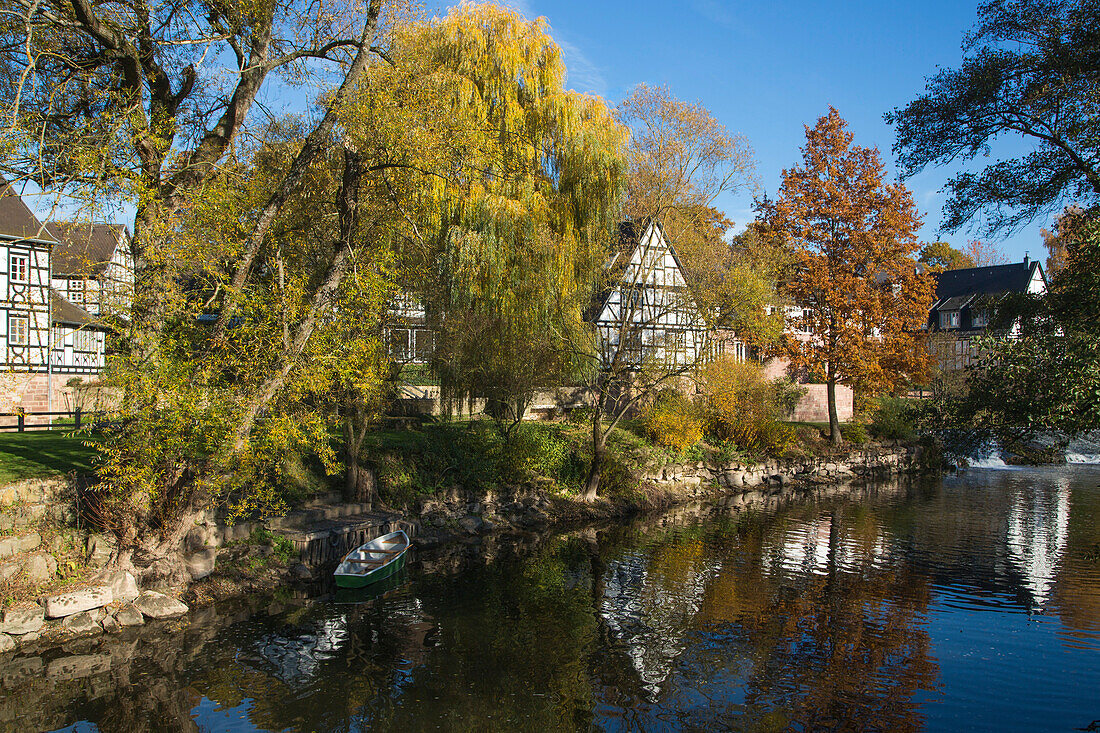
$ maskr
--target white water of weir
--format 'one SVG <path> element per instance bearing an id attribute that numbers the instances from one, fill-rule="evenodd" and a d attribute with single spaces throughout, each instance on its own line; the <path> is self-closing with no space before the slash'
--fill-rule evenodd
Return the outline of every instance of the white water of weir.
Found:
<path id="1" fill-rule="evenodd" d="M 1100 435 L 1095 431 L 1080 438 L 1070 441 L 1065 452 L 1065 459 L 1067 464 L 1083 465 L 1100 465 Z M 993 444 L 967 459 L 970 468 L 991 468 L 1012 469 L 1004 460 L 997 445 Z"/>

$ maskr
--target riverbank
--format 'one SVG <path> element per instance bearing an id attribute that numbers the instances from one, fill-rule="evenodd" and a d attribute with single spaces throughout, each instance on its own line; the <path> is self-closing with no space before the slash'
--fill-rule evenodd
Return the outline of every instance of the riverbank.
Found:
<path id="1" fill-rule="evenodd" d="M 784 495 L 916 470 L 922 466 L 922 450 L 915 445 L 873 443 L 847 452 L 814 457 L 800 456 L 754 463 L 692 460 L 669 463 L 645 471 L 635 491 L 587 503 L 553 492 L 545 479 L 500 489 L 451 489 L 423 498 L 401 511 L 368 509 L 365 505 L 324 502 L 271 521 L 222 526 L 211 514 L 189 535 L 186 559 L 190 582 L 181 583 L 150 568 L 140 576 L 102 569 L 112 549 L 106 537 L 63 528 L 73 514 L 73 489 L 60 479 L 24 482 L 0 494 L 8 502 L 0 518 L 15 517 L 11 528 L 25 533 L 0 542 L 0 554 L 8 547 L 12 556 L 0 569 L 16 580 L 15 590 L 24 596 L 9 596 L 0 625 L 0 652 L 63 643 L 82 637 L 119 633 L 131 626 L 176 619 L 213 602 L 307 584 L 329 569 L 336 558 L 371 536 L 400 527 L 410 534 L 416 547 L 426 549 L 449 545 L 477 546 L 490 537 L 523 537 L 629 518 L 685 504 Z"/>
<path id="2" fill-rule="evenodd" d="M 701 729 L 820 727 L 822 719 L 858 728 L 871 719 L 886 729 L 954 730 L 962 720 L 986 728 L 1070 729 L 1087 726 L 1097 678 L 1099 566 L 1085 552 L 1099 539 L 1100 468 L 1046 467 L 906 476 L 781 490 L 765 485 L 636 517 L 560 531 L 488 534 L 419 551 L 393 585 L 367 593 L 342 593 L 327 579 L 196 608 L 181 618 L 0 656 L 0 729 L 200 729 L 219 730 L 448 729 L 457 719 L 470 728 L 522 730 L 614 727 L 627 718 L 648 729 L 674 724 Z M 1012 696 L 991 699 L 981 681 L 991 677 L 1012 688 Z M 1054 568 L 1033 563 L 1037 550 L 1058 561 Z M 993 633 L 1005 654 L 986 655 Z M 747 684 L 760 694 L 743 706 Z"/>

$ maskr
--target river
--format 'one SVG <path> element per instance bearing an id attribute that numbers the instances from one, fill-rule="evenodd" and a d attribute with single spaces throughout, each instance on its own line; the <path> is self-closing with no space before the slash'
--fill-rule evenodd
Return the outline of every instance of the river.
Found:
<path id="1" fill-rule="evenodd" d="M 825 489 L 795 499 L 752 493 L 721 506 L 687 507 L 625 526 L 459 546 L 420 555 L 390 587 L 360 596 L 336 595 L 328 587 L 200 609 L 180 631 L 147 628 L 127 636 L 73 641 L 64 648 L 0 659 L 0 730 L 181 730 L 794 730 L 1073 731 L 1100 719 L 1100 466 L 1034 469 L 974 469 L 951 476 L 896 481 L 848 490 Z"/>

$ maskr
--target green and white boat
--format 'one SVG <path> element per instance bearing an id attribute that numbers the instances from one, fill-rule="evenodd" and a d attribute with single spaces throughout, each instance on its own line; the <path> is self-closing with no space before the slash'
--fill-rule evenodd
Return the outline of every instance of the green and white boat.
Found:
<path id="1" fill-rule="evenodd" d="M 334 573 L 336 585 L 343 588 L 361 588 L 389 577 L 396 573 L 404 567 L 405 557 L 411 541 L 403 530 L 399 530 L 371 540 L 348 553 L 339 564 Z"/>

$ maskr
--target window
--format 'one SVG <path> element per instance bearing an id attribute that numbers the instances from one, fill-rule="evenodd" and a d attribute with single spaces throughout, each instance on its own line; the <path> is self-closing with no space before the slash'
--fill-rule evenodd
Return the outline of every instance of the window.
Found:
<path id="1" fill-rule="evenodd" d="M 9 316 L 8 325 L 8 340 L 10 345 L 27 345 L 28 341 L 28 317 L 24 316 Z"/>
<path id="2" fill-rule="evenodd" d="M 57 326 L 52 327 L 52 333 L 51 340 L 53 349 L 63 349 L 65 345 L 65 331 L 63 327 Z"/>
<path id="3" fill-rule="evenodd" d="M 9 278 L 11 282 L 15 282 L 24 283 L 28 282 L 28 264 L 29 260 L 28 255 L 24 254 L 11 253 L 9 260 Z"/>
<path id="4" fill-rule="evenodd" d="M 978 311 L 974 311 L 972 315 L 972 323 L 973 327 L 985 327 L 989 325 L 989 314 L 988 310 L 980 310 Z"/>
<path id="5" fill-rule="evenodd" d="M 940 327 L 943 329 L 954 329 L 959 327 L 959 311 L 946 311 L 940 313 Z"/>
<path id="6" fill-rule="evenodd" d="M 96 341 L 94 332 L 86 330 L 79 330 L 74 333 L 74 349 L 77 351 L 93 353 L 96 352 Z"/>
<path id="7" fill-rule="evenodd" d="M 411 357 L 410 340 L 410 330 L 397 328 L 390 331 L 390 342 L 389 346 L 391 358 L 397 361 L 403 361 L 407 360 Z"/>
<path id="8" fill-rule="evenodd" d="M 416 360 L 425 362 L 430 359 L 434 350 L 434 332 L 424 329 L 419 329 L 412 333 L 414 337 L 415 356 Z"/>
<path id="9" fill-rule="evenodd" d="M 84 306 L 86 299 L 86 285 L 84 279 L 70 279 L 68 285 L 68 290 L 69 300 L 73 303 L 79 306 Z"/>

